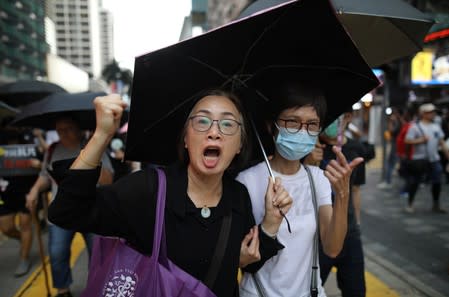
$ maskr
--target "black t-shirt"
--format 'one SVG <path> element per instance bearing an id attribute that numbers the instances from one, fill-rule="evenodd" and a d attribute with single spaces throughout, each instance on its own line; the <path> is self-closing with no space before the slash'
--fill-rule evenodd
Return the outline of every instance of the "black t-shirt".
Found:
<path id="1" fill-rule="evenodd" d="M 347 139 L 347 141 L 342 147 L 342 151 L 348 162 L 349 163 L 354 159 L 358 157 L 363 157 L 364 149 L 361 143 L 355 140 Z M 350 181 L 351 185 L 355 185 L 357 186 L 365 184 L 365 164 L 364 162 L 360 164 L 353 170 Z M 352 196 L 352 191 L 350 191 L 350 197 L 348 209 L 348 233 L 355 229 L 357 226 Z M 336 158 L 335 154 L 332 150 L 332 145 L 324 143 L 326 146 L 324 150 L 323 159 L 320 166 L 323 170 L 327 165 L 329 161 Z"/>

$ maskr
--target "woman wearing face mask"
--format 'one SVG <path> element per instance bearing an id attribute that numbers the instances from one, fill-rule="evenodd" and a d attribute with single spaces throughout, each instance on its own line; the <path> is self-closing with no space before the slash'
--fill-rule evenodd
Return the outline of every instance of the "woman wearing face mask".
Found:
<path id="1" fill-rule="evenodd" d="M 269 161 L 275 177 L 280 179 L 283 187 L 288 191 L 293 200 L 292 206 L 288 213 L 288 218 L 291 228 L 290 234 L 285 219 L 278 229 L 265 231 L 282 242 L 285 248 L 267 262 L 257 273 L 258 289 L 253 275 L 245 273 L 242 280 L 240 290 L 241 296 L 260 296 L 262 290 L 266 296 L 310 296 L 314 236 L 317 229 L 310 184 L 307 174 L 300 160 L 312 151 L 321 131 L 326 109 L 326 102 L 320 90 L 297 83 L 285 85 L 277 94 L 270 109 L 272 114 L 268 120 L 268 129 L 273 138 L 275 149 L 273 158 Z M 315 185 L 318 211 L 319 234 L 325 253 L 332 257 L 339 255 L 347 229 L 347 214 L 349 194 L 349 180 L 352 170 L 364 160 L 360 157 L 348 164 L 340 149 L 333 147 L 337 158 L 331 161 L 324 171 L 314 166 L 309 167 Z M 265 193 L 270 177 L 266 164 L 262 162 L 240 173 L 236 178 L 248 188 L 253 207 L 253 211 L 256 222 L 262 221 L 265 216 Z M 325 296 L 318 270 L 318 296 Z M 335 194 L 335 202 L 332 208 L 331 187 Z"/>

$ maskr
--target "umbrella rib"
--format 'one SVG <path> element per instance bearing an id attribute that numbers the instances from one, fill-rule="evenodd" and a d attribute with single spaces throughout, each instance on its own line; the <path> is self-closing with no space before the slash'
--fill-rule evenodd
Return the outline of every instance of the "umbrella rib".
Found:
<path id="1" fill-rule="evenodd" d="M 243 60 L 242 65 L 239 71 L 237 72 L 241 72 L 245 67 L 247 63 L 247 61 L 251 53 L 254 48 L 269 30 L 271 30 L 280 20 L 288 11 L 286 10 L 274 21 L 263 30 L 263 31 L 256 39 L 248 49 Z"/>
<path id="2" fill-rule="evenodd" d="M 194 94 L 185 100 L 174 108 L 168 113 L 166 113 L 164 117 L 161 118 L 157 121 L 149 125 L 143 129 L 143 134 L 145 134 L 155 126 L 159 123 L 164 120 L 168 117 L 174 113 L 197 96 L 202 90 Z M 140 137 L 138 142 L 134 145 L 129 148 L 129 151 L 133 151 L 140 143 L 143 139 L 144 141 L 144 137 Z"/>
<path id="3" fill-rule="evenodd" d="M 186 57 L 200 64 L 213 71 L 224 79 L 229 80 L 230 78 L 230 76 L 226 75 L 223 73 L 218 69 L 212 66 L 205 62 L 204 62 L 197 58 L 190 56 Z"/>
<path id="4" fill-rule="evenodd" d="M 385 19 L 401 32 L 405 35 L 406 35 L 409 40 L 413 42 L 413 44 L 418 48 L 416 49 L 421 49 L 422 47 L 422 45 L 413 38 L 413 36 L 407 32 L 405 31 L 397 25 L 396 24 L 392 19 L 388 18 Z"/>

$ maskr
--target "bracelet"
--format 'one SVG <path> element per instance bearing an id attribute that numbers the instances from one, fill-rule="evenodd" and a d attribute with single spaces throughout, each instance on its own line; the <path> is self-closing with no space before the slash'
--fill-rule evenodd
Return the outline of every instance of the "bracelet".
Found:
<path id="1" fill-rule="evenodd" d="M 274 239 L 277 237 L 277 233 L 273 233 L 275 234 L 266 231 L 262 224 L 260 224 L 260 227 L 263 232 L 264 233 L 268 236 Z"/>
<path id="2" fill-rule="evenodd" d="M 83 149 L 80 151 L 79 158 L 84 164 L 90 166 L 88 167 L 93 167 L 95 168 L 99 166 L 99 163 L 95 163 L 97 164 L 88 161 L 83 157 L 84 151 L 84 149 Z"/>

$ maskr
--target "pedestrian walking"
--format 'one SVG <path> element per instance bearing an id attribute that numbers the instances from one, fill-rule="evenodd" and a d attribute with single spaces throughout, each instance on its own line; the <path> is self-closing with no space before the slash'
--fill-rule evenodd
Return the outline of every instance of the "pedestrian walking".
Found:
<path id="1" fill-rule="evenodd" d="M 19 277 L 27 274 L 31 266 L 30 258 L 29 257 L 33 238 L 31 214 L 26 207 L 26 194 L 37 179 L 37 174 L 25 175 L 21 175 L 18 171 L 17 175 L 0 177 L 0 231 L 7 236 L 20 241 L 19 258 L 17 266 L 14 272 L 14 277 Z M 34 139 L 22 129 L 10 127 L 1 131 L 2 137 L 0 143 L 9 145 L 32 144 Z M 41 166 L 43 151 L 35 149 L 36 157 L 27 160 L 26 168 L 34 168 L 37 173 Z M 16 218 L 18 215 L 19 229 L 16 225 Z"/>
<path id="2" fill-rule="evenodd" d="M 55 122 L 56 131 L 59 137 L 59 141 L 50 145 L 45 154 L 42 169 L 39 176 L 29 191 L 26 197 L 28 210 L 34 211 L 40 194 L 48 189 L 51 189 L 51 197 L 54 198 L 58 187 L 56 182 L 51 176 L 48 170 L 53 168 L 53 163 L 60 160 L 77 156 L 84 144 L 83 134 L 79 127 L 77 121 L 68 114 L 59 117 Z M 72 241 L 76 232 L 68 228 L 62 228 L 51 223 L 48 227 L 48 247 L 50 259 L 53 287 L 57 289 L 57 297 L 71 297 L 70 286 L 72 279 L 70 264 L 70 251 Z M 105 154 L 102 159 L 103 165 L 101 175 L 99 179 L 95 180 L 95 184 L 104 185 L 112 182 L 113 174 L 112 166 L 108 157 Z M 92 234 L 86 232 L 82 233 L 88 251 L 90 254 L 92 243 Z"/>
<path id="3" fill-rule="evenodd" d="M 431 184 L 431 191 L 433 202 L 432 211 L 435 213 L 446 213 L 447 211 L 440 206 L 440 196 L 443 170 L 438 152 L 439 146 L 448 160 L 449 158 L 449 149 L 444 140 L 444 134 L 440 126 L 433 122 L 436 108 L 432 103 L 427 103 L 419 106 L 419 120 L 411 125 L 406 135 L 405 143 L 413 146 L 413 154 L 407 166 L 411 173 L 409 176 L 409 196 L 408 205 L 404 208 L 407 213 L 414 213 L 413 202 L 420 183 L 426 178 Z"/>
<path id="4" fill-rule="evenodd" d="M 391 115 L 389 116 L 388 123 L 387 128 L 388 126 L 389 144 L 389 150 L 385 166 L 385 174 L 384 181 L 376 186 L 380 189 L 392 189 L 392 177 L 395 169 L 398 162 L 398 158 L 396 146 L 396 140 L 401 130 L 402 126 L 405 122 L 402 117 L 402 113 L 398 109 L 394 108 Z"/>
<path id="5" fill-rule="evenodd" d="M 274 142 L 275 149 L 273 157 L 269 162 L 275 177 L 280 179 L 282 185 L 293 198 L 292 208 L 288 214 L 289 227 L 284 220 L 278 229 L 268 229 L 262 224 L 264 230 L 273 237 L 279 239 L 286 247 L 281 250 L 255 274 L 245 271 L 241 282 L 240 297 L 267 296 L 310 296 L 312 292 L 318 296 L 326 296 L 321 282 L 317 265 L 318 249 L 314 253 L 314 245 L 319 239 L 323 244 L 325 253 L 332 257 L 337 256 L 341 250 L 347 229 L 347 217 L 349 193 L 349 178 L 353 169 L 362 162 L 363 158 L 356 158 L 349 164 L 339 148 L 335 146 L 331 148 L 337 157 L 329 163 L 324 171 L 315 166 L 305 166 L 299 161 L 313 150 L 324 120 L 326 111 L 326 102 L 321 90 L 309 84 L 293 81 L 285 84 L 268 97 L 277 98 L 270 107 L 271 114 L 267 118 L 267 126 Z M 269 185 L 271 177 L 266 162 L 262 162 L 239 173 L 236 179 L 247 187 L 251 198 L 256 223 L 261 222 L 266 216 L 266 211 L 273 207 L 272 202 L 264 199 L 264 190 Z M 331 198 L 331 185 L 335 193 L 335 202 L 333 208 Z M 310 183 L 308 171 L 315 186 Z M 313 198 L 316 192 L 316 204 Z"/>
<path id="6" fill-rule="evenodd" d="M 168 259 L 194 278 L 204 282 L 213 259 L 214 252 L 221 226 L 226 217 L 231 216 L 232 220 L 229 235 L 217 276 L 210 288 L 218 297 L 238 296 L 237 272 L 239 266 L 251 270 L 256 270 L 283 247 L 277 239 L 271 238 L 263 230 L 277 230 L 282 219 L 276 207 L 271 207 L 258 228 L 255 224 L 247 189 L 227 174 L 227 169 L 246 157 L 246 125 L 239 101 L 235 95 L 221 90 L 209 90 L 199 95 L 185 120 L 184 128 L 180 132 L 180 161 L 163 169 L 167 182 L 165 214 L 165 234 Z M 95 184 L 100 166 L 100 158 L 118 127 L 125 104 L 117 94 L 96 98 L 97 126 L 92 138 L 78 156 L 60 184 L 58 193 L 49 210 L 50 220 L 61 227 L 109 236 L 118 236 L 125 239 L 129 245 L 141 253 L 151 256 L 154 233 L 157 184 L 155 168 L 135 172 L 123 177 L 111 186 L 96 188 Z M 287 192 L 276 182 L 265 188 L 267 201 L 272 201 L 287 212 L 292 202 Z M 156 139 L 147 139 L 157 145 L 165 145 Z"/>

